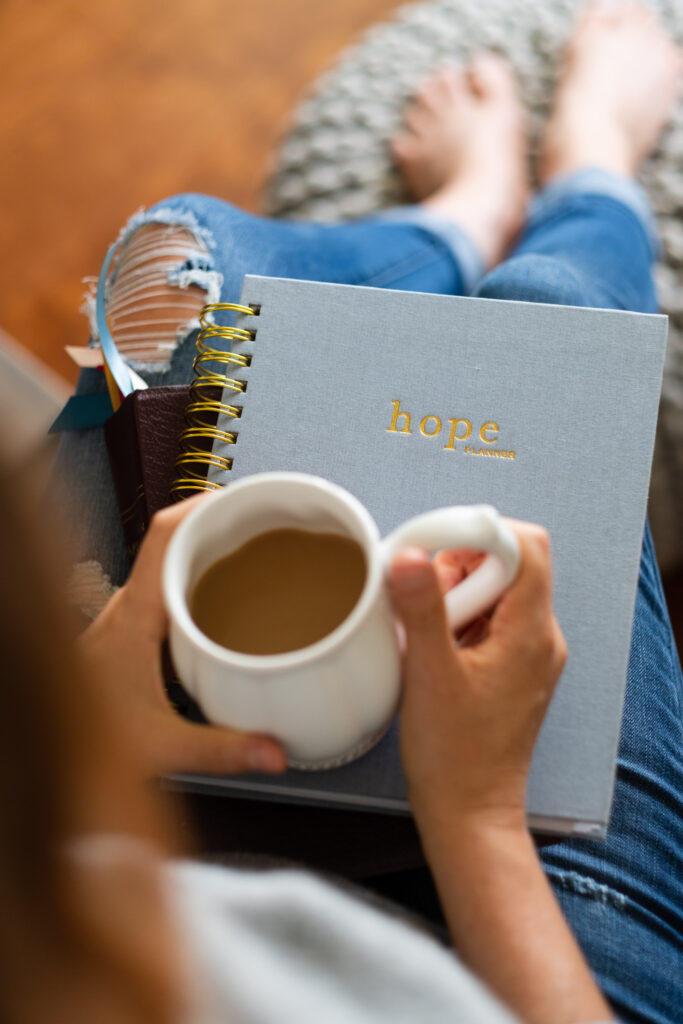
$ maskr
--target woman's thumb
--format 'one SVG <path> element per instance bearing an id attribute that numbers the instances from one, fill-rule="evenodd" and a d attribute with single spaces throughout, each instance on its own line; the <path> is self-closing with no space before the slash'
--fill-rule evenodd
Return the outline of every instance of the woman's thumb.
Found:
<path id="1" fill-rule="evenodd" d="M 174 763 L 177 771 L 189 771 L 231 775 L 249 772 L 281 773 L 287 766 L 287 759 L 284 749 L 274 738 L 258 734 L 251 734 L 225 726 L 197 724 L 178 718 L 174 739 Z"/>
<path id="2" fill-rule="evenodd" d="M 389 571 L 389 586 L 392 602 L 405 627 L 409 659 L 413 661 L 425 659 L 431 666 L 443 659 L 443 665 L 452 663 L 454 646 L 447 622 L 445 607 L 436 569 L 432 564 L 426 551 L 415 547 L 402 548 L 394 557 Z"/>

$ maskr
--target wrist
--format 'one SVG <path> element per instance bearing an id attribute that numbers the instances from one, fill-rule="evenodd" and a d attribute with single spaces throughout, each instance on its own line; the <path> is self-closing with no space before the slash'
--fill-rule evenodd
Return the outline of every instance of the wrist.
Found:
<path id="1" fill-rule="evenodd" d="M 514 806 L 464 807 L 451 804 L 445 807 L 415 813 L 415 819 L 429 864 L 446 857 L 450 860 L 464 849 L 469 854 L 486 855 L 487 851 L 496 851 L 502 848 L 515 849 L 527 847 L 534 849 L 533 842 L 527 824 L 524 806 Z"/>
<path id="2" fill-rule="evenodd" d="M 421 831 L 448 830 L 453 827 L 477 834 L 492 831 L 526 832 L 526 802 L 527 772 L 506 770 L 504 774 L 505 782 L 494 787 L 489 784 L 474 785 L 472 779 L 467 786 L 446 785 L 432 776 L 427 785 L 414 785 L 415 780 L 408 777 L 408 789 L 411 806 Z"/>

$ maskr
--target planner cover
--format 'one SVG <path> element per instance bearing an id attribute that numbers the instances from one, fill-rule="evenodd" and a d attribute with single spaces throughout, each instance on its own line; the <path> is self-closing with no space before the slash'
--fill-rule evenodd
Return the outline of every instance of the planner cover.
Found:
<path id="1" fill-rule="evenodd" d="M 243 333 L 230 346 L 237 359 L 226 372 L 247 384 L 243 394 L 235 383 L 223 392 L 223 404 L 242 412 L 219 415 L 209 481 L 223 485 L 251 473 L 286 469 L 320 475 L 348 489 L 367 506 L 383 535 L 416 513 L 448 504 L 492 503 L 503 515 L 542 523 L 550 532 L 553 550 L 555 611 L 568 643 L 568 660 L 536 745 L 528 787 L 528 816 L 532 828 L 604 836 L 610 808 L 667 331 L 666 317 L 614 311 L 418 293 L 247 276 L 240 301 L 258 313 L 235 321 Z M 174 776 L 175 786 L 408 813 L 395 724 L 380 744 L 358 761 L 329 772 L 289 772 L 280 777 Z"/>

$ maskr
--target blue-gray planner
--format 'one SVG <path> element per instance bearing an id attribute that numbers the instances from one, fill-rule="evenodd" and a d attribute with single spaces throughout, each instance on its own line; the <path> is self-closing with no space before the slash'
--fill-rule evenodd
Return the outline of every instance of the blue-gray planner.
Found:
<path id="1" fill-rule="evenodd" d="M 529 782 L 527 807 L 530 826 L 547 831 L 604 836 L 609 814 L 667 332 L 667 317 L 608 310 L 416 293 L 247 275 L 239 302 L 259 308 L 257 317 L 239 316 L 236 325 L 254 332 L 253 339 L 233 341 L 232 351 L 251 356 L 250 366 L 231 365 L 228 375 L 248 382 L 243 394 L 225 390 L 224 402 L 243 408 L 239 420 L 219 416 L 218 429 L 238 432 L 234 446 L 216 440 L 213 453 L 233 461 L 231 470 L 212 469 L 210 479 L 221 485 L 255 472 L 286 469 L 321 475 L 351 491 L 373 514 L 382 535 L 417 513 L 449 504 L 491 503 L 505 516 L 539 522 L 551 532 L 555 611 L 568 643 L 569 657 L 536 745 Z M 187 788 L 409 813 L 394 724 L 383 740 L 360 760 L 333 771 L 230 778 L 176 775 L 170 783 Z"/>

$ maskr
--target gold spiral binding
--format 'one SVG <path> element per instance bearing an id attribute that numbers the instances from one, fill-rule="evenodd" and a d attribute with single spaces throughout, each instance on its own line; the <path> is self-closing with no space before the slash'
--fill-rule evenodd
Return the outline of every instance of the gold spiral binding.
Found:
<path id="1" fill-rule="evenodd" d="M 190 387 L 190 399 L 185 410 L 186 429 L 181 434 L 179 443 L 180 451 L 175 463 L 176 477 L 170 492 L 171 499 L 177 501 L 196 492 L 219 490 L 221 485 L 206 478 L 210 468 L 226 471 L 232 469 L 233 459 L 211 451 L 214 442 L 232 445 L 236 443 L 238 432 L 219 428 L 216 423 L 220 414 L 236 421 L 241 416 L 242 408 L 225 400 L 227 391 L 242 394 L 247 390 L 247 381 L 227 374 L 230 369 L 247 368 L 251 363 L 251 355 L 214 347 L 212 339 L 221 339 L 223 345 L 254 340 L 257 331 L 220 324 L 214 321 L 214 314 L 229 311 L 248 316 L 258 316 L 261 307 L 226 303 L 213 303 L 203 306 L 199 317 L 200 331 L 196 342 L 197 352 L 193 362 L 194 379 Z"/>

